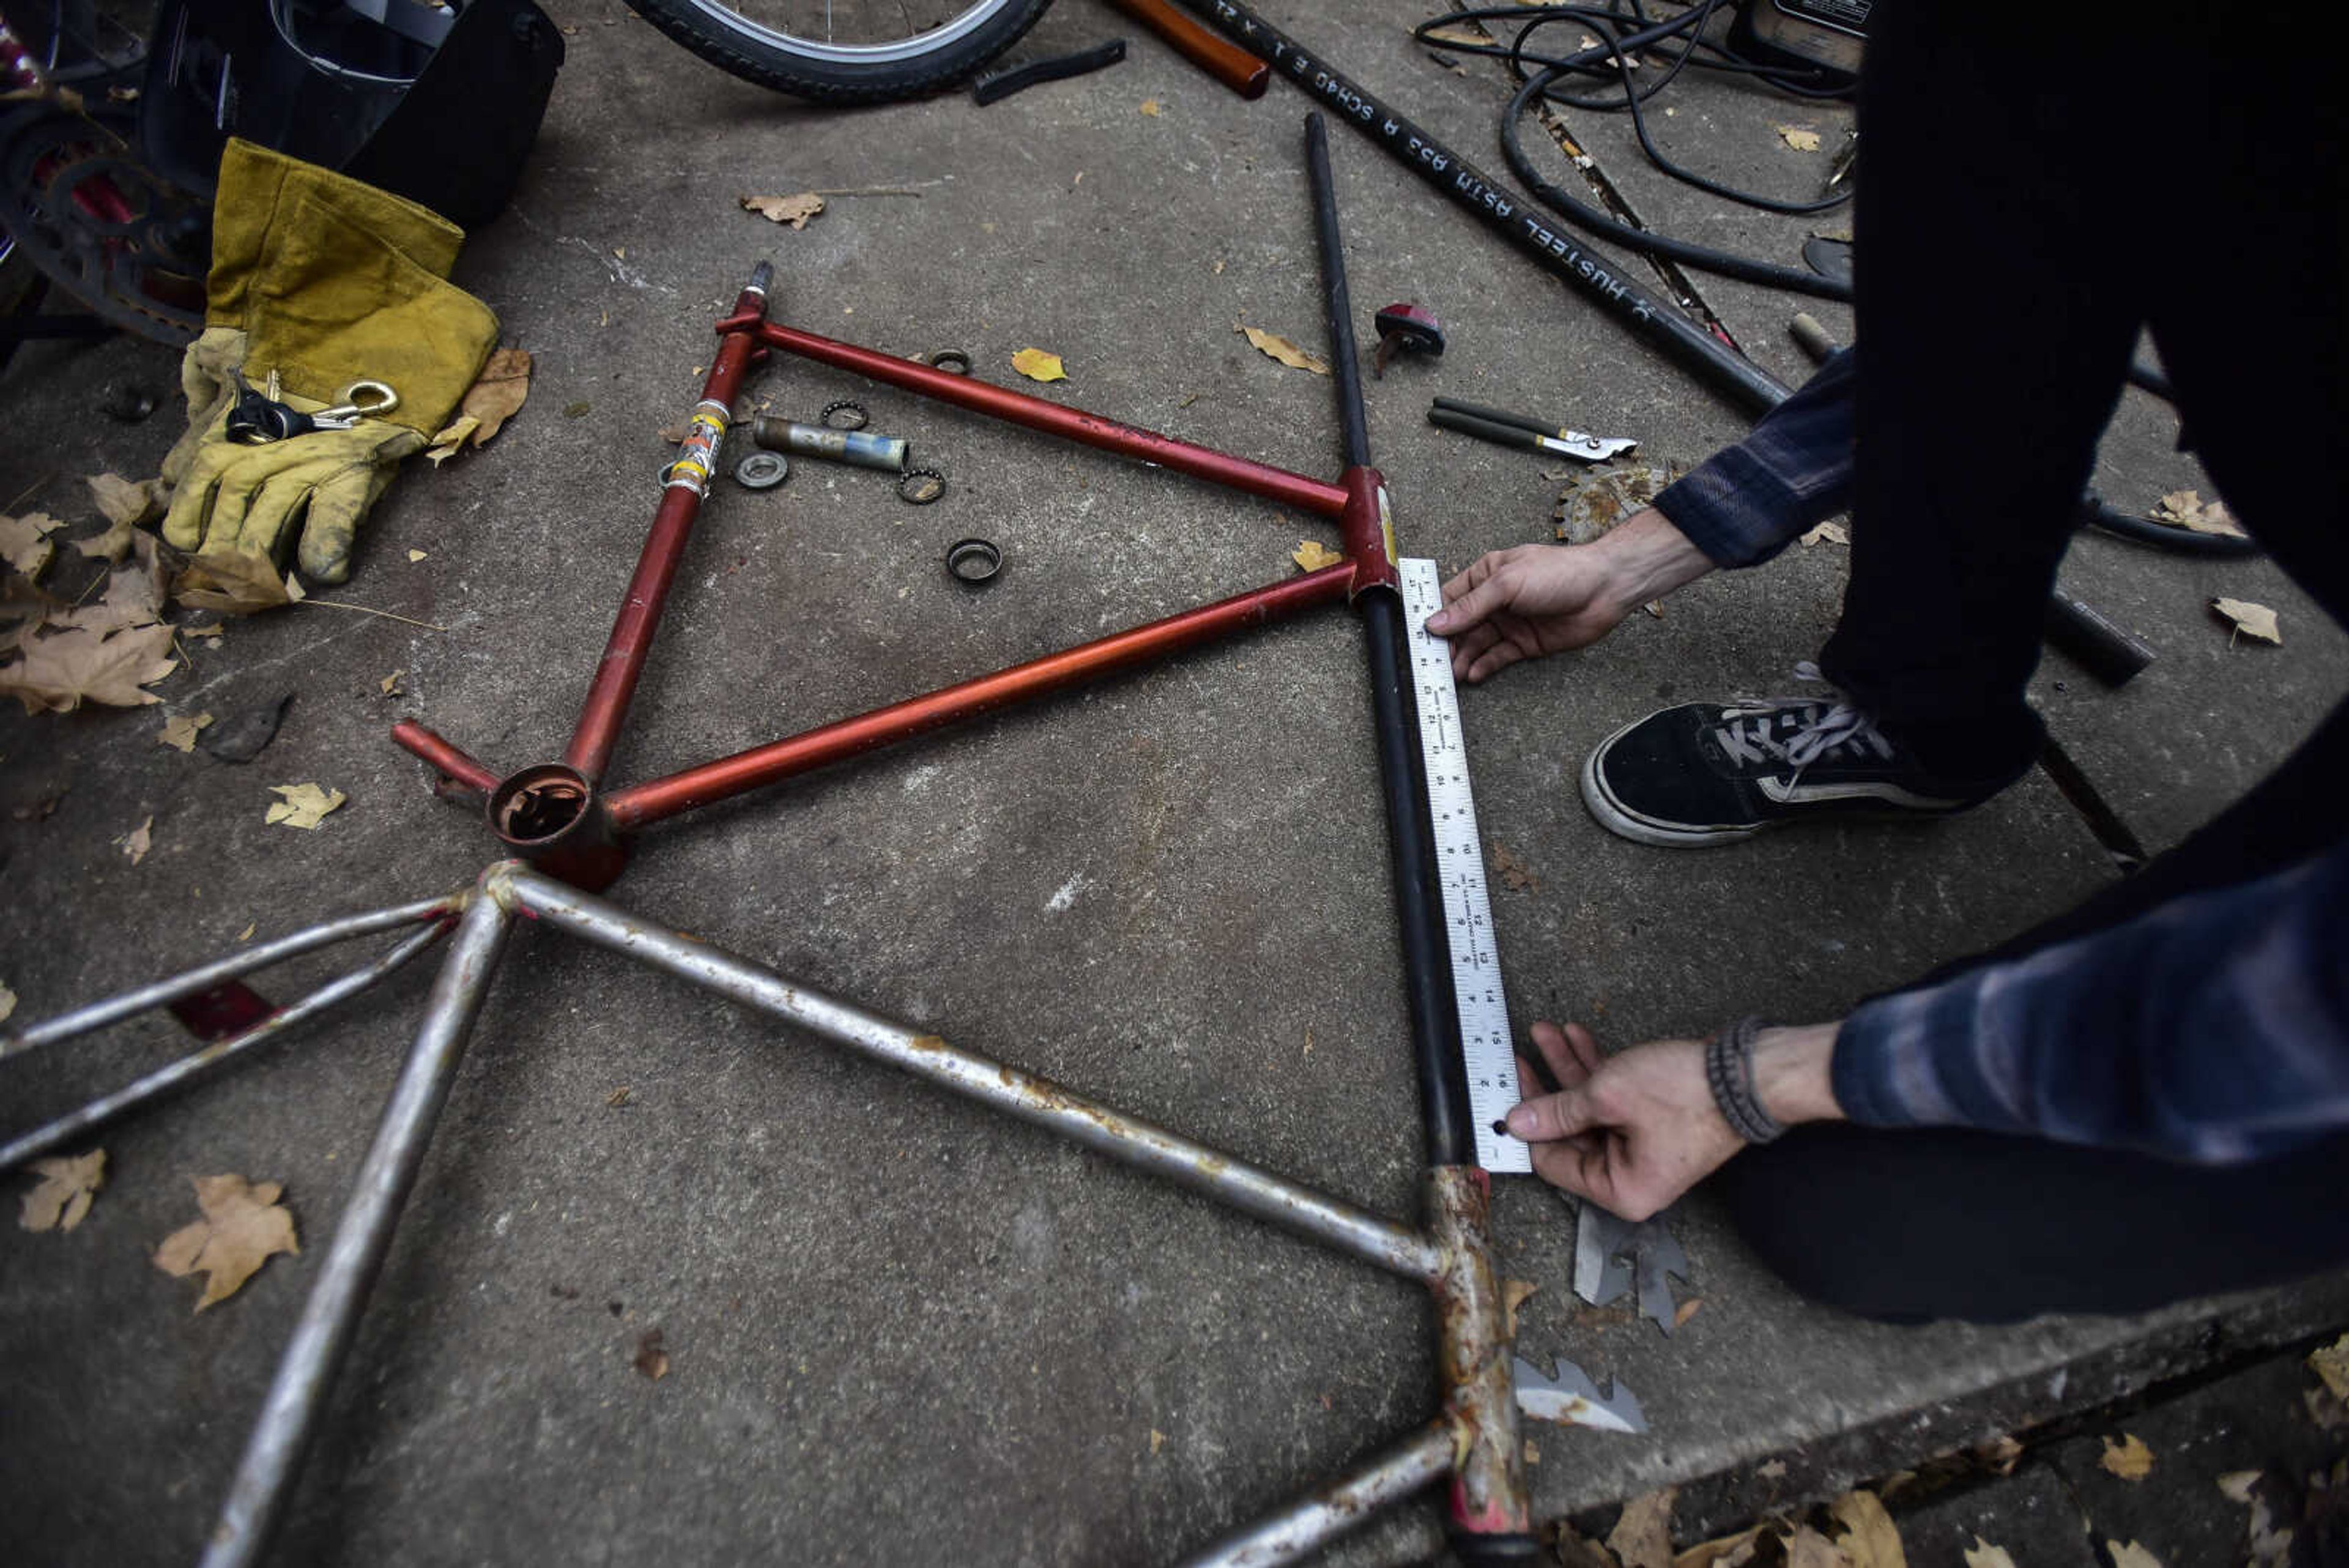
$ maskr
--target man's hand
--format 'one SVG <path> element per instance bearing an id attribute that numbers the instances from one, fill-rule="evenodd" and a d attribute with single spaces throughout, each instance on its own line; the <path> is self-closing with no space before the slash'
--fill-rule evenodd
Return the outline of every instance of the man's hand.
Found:
<path id="1" fill-rule="evenodd" d="M 1444 585 L 1444 608 L 1427 622 L 1430 632 L 1451 639 L 1454 677 L 1475 683 L 1521 659 L 1585 647 L 1608 634 L 1632 607 L 1673 590 L 1713 568 L 1711 562 L 1661 513 L 1648 507 L 1592 545 L 1575 546 L 1532 545 L 1487 554 Z"/>
<path id="2" fill-rule="evenodd" d="M 1545 1179 L 1631 1221 L 1645 1220 L 1666 1207 L 1744 1147 L 1713 1100 L 1705 1072 L 1703 1042 L 1686 1040 L 1652 1042 L 1606 1058 L 1588 1029 L 1571 1023 L 1563 1029 L 1546 1022 L 1533 1025 L 1532 1038 L 1560 1089 L 1545 1094 L 1532 1063 L 1520 1054 L 1518 1079 L 1526 1098 L 1506 1117 L 1507 1131 L 1531 1144 L 1535 1170 Z M 1755 1085 L 1765 1109 L 1784 1124 L 1842 1116 L 1831 1090 L 1829 1066 L 1837 1024 L 1764 1029 L 1755 1049 Z"/>

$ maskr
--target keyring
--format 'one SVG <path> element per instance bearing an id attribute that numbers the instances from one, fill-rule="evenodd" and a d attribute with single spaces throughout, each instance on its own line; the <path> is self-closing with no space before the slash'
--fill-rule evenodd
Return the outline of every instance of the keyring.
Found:
<path id="1" fill-rule="evenodd" d="M 984 538 L 968 537 L 957 541 L 948 546 L 945 558 L 947 569 L 958 582 L 974 587 L 984 584 L 998 575 L 1002 566 L 1002 555 L 999 546 Z"/>

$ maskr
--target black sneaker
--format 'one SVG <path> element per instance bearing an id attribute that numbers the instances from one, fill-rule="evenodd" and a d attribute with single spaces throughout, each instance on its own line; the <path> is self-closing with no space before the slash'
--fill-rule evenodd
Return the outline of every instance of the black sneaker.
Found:
<path id="1" fill-rule="evenodd" d="M 1589 754 L 1580 775 L 1583 799 L 1601 825 L 1621 836 L 1657 846 L 1689 847 L 1728 842 L 1789 822 L 1892 816 L 1915 818 L 1948 815 L 1978 804 L 2012 783 L 2017 772 L 1989 778 L 1956 779 L 1926 771 L 1881 733 L 1865 714 L 1831 696 L 1684 704 L 1657 711 L 1613 733 Z"/>

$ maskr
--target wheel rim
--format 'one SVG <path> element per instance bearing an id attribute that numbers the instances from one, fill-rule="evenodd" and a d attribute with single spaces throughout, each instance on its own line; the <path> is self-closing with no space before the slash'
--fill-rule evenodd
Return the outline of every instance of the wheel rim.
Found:
<path id="1" fill-rule="evenodd" d="M 839 36 L 844 22 L 854 31 L 857 18 L 866 8 L 852 0 L 794 0 L 788 7 L 771 0 L 760 9 L 792 11 L 792 20 L 772 26 L 718 0 L 690 0 L 694 7 L 724 29 L 790 55 L 842 65 L 894 65 L 920 60 L 961 42 L 1011 5 L 1015 0 L 978 0 L 928 26 L 915 24 L 915 32 L 901 32 L 910 21 L 903 5 L 878 6 L 898 19 L 876 25 L 898 32 L 899 36 L 870 41 L 843 41 Z"/>

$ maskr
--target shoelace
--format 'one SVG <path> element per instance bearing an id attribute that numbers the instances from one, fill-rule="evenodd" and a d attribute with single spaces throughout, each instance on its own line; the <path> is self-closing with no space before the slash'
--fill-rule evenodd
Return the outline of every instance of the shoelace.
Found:
<path id="1" fill-rule="evenodd" d="M 1893 747 L 1865 713 L 1843 701 L 1807 697 L 1740 699 L 1737 706 L 1723 710 L 1724 723 L 1712 732 L 1728 756 L 1749 765 L 1774 760 L 1787 763 L 1796 775 L 1819 760 L 1872 753 L 1885 761 L 1894 757 Z M 1805 660 L 1795 667 L 1796 680 L 1816 683 L 1825 680 L 1816 664 Z M 1807 712 L 1809 716 L 1789 724 L 1797 712 Z"/>

